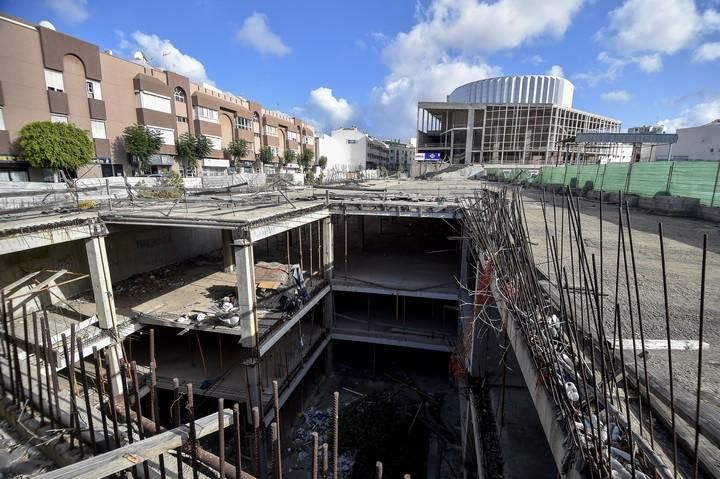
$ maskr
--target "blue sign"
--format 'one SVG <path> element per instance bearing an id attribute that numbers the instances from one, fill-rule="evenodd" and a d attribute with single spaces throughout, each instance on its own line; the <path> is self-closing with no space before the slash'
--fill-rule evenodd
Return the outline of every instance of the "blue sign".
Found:
<path id="1" fill-rule="evenodd" d="M 441 153 L 439 152 L 424 152 L 424 160 L 438 161 L 441 160 Z"/>

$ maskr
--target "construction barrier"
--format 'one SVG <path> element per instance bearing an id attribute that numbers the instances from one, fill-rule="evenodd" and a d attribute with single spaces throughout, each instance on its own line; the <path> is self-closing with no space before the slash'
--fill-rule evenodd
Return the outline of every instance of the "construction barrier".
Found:
<path id="1" fill-rule="evenodd" d="M 661 162 L 595 164 L 580 164 L 556 166 L 533 166 L 509 168 L 486 168 L 486 178 L 493 180 L 519 184 L 530 184 L 542 187 L 553 185 L 581 189 L 587 191 L 621 192 L 627 194 L 650 198 L 660 195 L 694 198 L 699 200 L 702 206 L 720 206 L 720 191 L 718 191 L 718 182 L 720 174 L 720 162 L 708 161 L 665 161 Z"/>

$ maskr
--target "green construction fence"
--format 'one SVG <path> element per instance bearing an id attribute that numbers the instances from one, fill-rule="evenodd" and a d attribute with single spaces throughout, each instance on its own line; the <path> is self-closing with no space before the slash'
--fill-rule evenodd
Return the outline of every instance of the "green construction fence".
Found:
<path id="1" fill-rule="evenodd" d="M 619 192 L 644 197 L 653 197 L 658 194 L 696 198 L 705 206 L 720 206 L 720 191 L 718 191 L 718 181 L 720 174 L 720 162 L 710 161 L 666 161 L 660 162 L 624 163 L 523 167 L 510 168 L 494 167 L 486 168 L 486 177 L 504 182 L 522 184 L 533 184 L 538 186 L 561 185 L 587 190 L 595 190 L 607 192 Z"/>

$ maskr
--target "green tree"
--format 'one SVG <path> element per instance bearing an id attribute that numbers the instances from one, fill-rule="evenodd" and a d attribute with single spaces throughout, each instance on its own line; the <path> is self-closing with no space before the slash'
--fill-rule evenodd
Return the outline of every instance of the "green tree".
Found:
<path id="1" fill-rule="evenodd" d="M 269 146 L 264 146 L 266 147 L 262 147 L 259 153 L 259 158 L 261 162 L 261 163 L 266 164 L 270 163 L 274 157 L 274 154 L 272 150 Z"/>
<path id="2" fill-rule="evenodd" d="M 74 170 L 89 163 L 94 154 L 93 143 L 87 132 L 71 124 L 46 122 L 30 122 L 20 130 L 18 145 L 21 157 L 32 166 L 38 168 L 46 168 L 70 170 Z"/>
<path id="3" fill-rule="evenodd" d="M 319 167 L 324 170 L 326 168 L 328 159 L 327 158 L 325 155 L 319 157 L 318 162 Z"/>
<path id="4" fill-rule="evenodd" d="M 126 152 L 137 159 L 140 171 L 147 174 L 150 170 L 149 160 L 151 156 L 158 153 L 163 142 L 163 138 L 159 131 L 147 127 L 143 125 L 134 124 L 123 129 L 123 138 Z"/>
<path id="5" fill-rule="evenodd" d="M 183 133 L 178 139 L 176 143 L 176 150 L 178 157 L 180 157 L 185 171 L 196 167 L 199 159 L 206 157 L 213 151 L 213 145 L 209 138 L 201 134 L 197 135 L 193 135 L 189 133 Z"/>
<path id="6" fill-rule="evenodd" d="M 309 168 L 314 157 L 314 153 L 310 148 L 304 147 L 301 154 L 299 158 L 299 162 L 301 166 L 305 169 Z"/>
<path id="7" fill-rule="evenodd" d="M 230 156 L 233 160 L 233 164 L 237 167 L 238 160 L 245 157 L 248 151 L 248 144 L 246 140 L 240 139 L 234 139 L 226 146 L 224 150 L 226 154 Z"/>
<path id="8" fill-rule="evenodd" d="M 287 164 L 296 162 L 297 158 L 297 154 L 294 150 L 288 149 L 287 148 L 284 152 L 284 164 L 287 165 Z"/>

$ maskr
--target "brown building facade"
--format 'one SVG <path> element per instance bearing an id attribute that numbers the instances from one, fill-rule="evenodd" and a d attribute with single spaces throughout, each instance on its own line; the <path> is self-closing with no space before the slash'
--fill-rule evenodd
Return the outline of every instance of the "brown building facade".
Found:
<path id="1" fill-rule="evenodd" d="M 88 132 L 94 142 L 95 154 L 92 164 L 77 173 L 84 177 L 96 177 L 137 174 L 137 167 L 124 150 L 122 136 L 124 128 L 135 123 L 156 129 L 165 140 L 160 152 L 150 160 L 154 174 L 166 168 L 181 169 L 176 157 L 175 142 L 182 133 L 202 134 L 210 138 L 215 148 L 189 175 L 220 175 L 228 173 L 232 161 L 223 150 L 234 138 L 248 141 L 248 153 L 243 159 L 248 167 L 254 163 L 262 147 L 269 146 L 276 155 L 276 163 L 288 148 L 300 153 L 303 146 L 315 151 L 315 131 L 301 119 L 278 112 L 265 110 L 260 104 L 220 90 L 208 84 L 198 84 L 181 75 L 156 68 L 142 61 L 129 61 L 99 50 L 96 46 L 65 34 L 0 13 L 0 112 L 0 180 L 22 181 L 43 179 L 49 172 L 35 171 L 20 159 L 13 145 L 23 125 L 37 121 L 69 122 Z"/>

